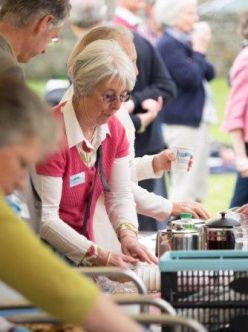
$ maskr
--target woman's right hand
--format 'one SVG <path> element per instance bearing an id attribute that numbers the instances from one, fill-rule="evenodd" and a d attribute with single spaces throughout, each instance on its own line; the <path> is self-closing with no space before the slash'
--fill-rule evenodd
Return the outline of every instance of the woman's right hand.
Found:
<path id="1" fill-rule="evenodd" d="M 209 213 L 203 205 L 197 202 L 187 201 L 183 201 L 179 202 L 173 202 L 172 211 L 171 215 L 177 217 L 179 217 L 181 213 L 192 213 L 192 217 L 198 219 L 203 219 L 205 220 L 210 218 L 210 214 Z"/>
<path id="2" fill-rule="evenodd" d="M 113 253 L 115 252 L 110 252 L 106 250 L 101 250 L 101 251 L 96 259 L 96 266 L 112 266 L 126 268 L 130 268 L 130 265 L 135 265 L 138 263 L 138 259 L 123 254 Z"/>

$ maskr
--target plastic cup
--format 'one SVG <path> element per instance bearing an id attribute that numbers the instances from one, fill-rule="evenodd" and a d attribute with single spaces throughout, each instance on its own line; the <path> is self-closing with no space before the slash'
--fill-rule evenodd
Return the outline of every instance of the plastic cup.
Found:
<path id="1" fill-rule="evenodd" d="M 172 168 L 171 166 L 172 171 L 181 172 L 186 172 L 188 171 L 189 163 L 190 159 L 193 154 L 192 155 L 193 150 L 191 148 L 185 147 L 171 147 L 171 149 L 174 153 L 176 157 L 176 160 L 172 162 Z"/>

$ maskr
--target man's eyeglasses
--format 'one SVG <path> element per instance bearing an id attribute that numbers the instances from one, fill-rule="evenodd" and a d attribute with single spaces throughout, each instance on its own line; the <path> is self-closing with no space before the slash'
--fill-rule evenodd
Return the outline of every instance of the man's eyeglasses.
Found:
<path id="1" fill-rule="evenodd" d="M 49 43 L 49 46 L 52 45 L 56 44 L 60 39 L 59 37 L 55 37 L 51 38 L 51 39 Z"/>
<path id="2" fill-rule="evenodd" d="M 108 93 L 103 94 L 102 97 L 104 103 L 108 103 L 109 104 L 115 102 L 119 97 L 120 102 L 125 102 L 129 100 L 131 95 L 131 92 L 126 91 L 125 93 L 121 94 L 118 96 L 116 94 Z"/>

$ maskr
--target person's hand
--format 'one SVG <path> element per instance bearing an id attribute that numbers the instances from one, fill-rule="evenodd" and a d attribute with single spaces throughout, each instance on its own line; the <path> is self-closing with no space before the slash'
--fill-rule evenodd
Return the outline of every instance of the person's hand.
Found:
<path id="1" fill-rule="evenodd" d="M 101 250 L 101 251 L 96 259 L 96 266 L 113 266 L 125 268 L 129 268 L 131 264 L 132 265 L 136 265 L 138 263 L 138 259 L 135 258 L 130 256 L 131 255 L 119 254 L 112 252 L 110 252 L 106 250 Z"/>
<path id="2" fill-rule="evenodd" d="M 236 159 L 236 165 L 237 169 L 241 176 L 242 177 L 248 177 L 248 158 L 240 158 Z"/>
<path id="3" fill-rule="evenodd" d="M 154 156 L 153 161 L 153 167 L 154 173 L 158 173 L 162 171 L 170 171 L 171 169 L 171 165 L 172 161 L 175 161 L 176 157 L 173 151 L 169 149 L 166 149 L 162 151 Z"/>
<path id="4" fill-rule="evenodd" d="M 126 235 L 120 239 L 121 244 L 123 253 L 139 260 L 139 261 L 146 262 L 150 264 L 156 264 L 158 263 L 158 259 L 153 255 L 152 255 L 146 247 L 140 243 L 139 243 L 137 238 L 131 235 L 130 236 Z"/>
<path id="5" fill-rule="evenodd" d="M 139 117 L 143 128 L 146 128 L 150 123 L 154 121 L 158 114 L 161 110 L 163 105 L 163 98 L 160 96 L 157 101 L 153 99 L 147 99 L 142 102 L 142 109 L 146 111 L 145 113 L 141 113 L 135 114 Z"/>
<path id="6" fill-rule="evenodd" d="M 173 161 L 175 161 L 176 157 L 174 152 L 173 151 L 169 149 L 166 149 L 162 151 L 154 156 L 153 161 L 153 169 L 155 173 L 159 173 L 161 171 L 165 171 L 163 172 L 169 171 L 171 170 L 171 166 Z M 191 168 L 193 163 L 193 156 L 191 156 L 188 165 L 188 169 L 186 170 L 190 171 Z"/>
<path id="7" fill-rule="evenodd" d="M 236 210 L 236 212 L 241 213 L 248 215 L 248 204 L 246 204 Z"/>
<path id="8" fill-rule="evenodd" d="M 205 54 L 207 51 L 208 50 L 211 39 L 211 31 L 210 27 L 207 22 L 198 22 L 194 25 L 194 29 L 192 35 L 193 50 L 197 52 L 199 52 Z"/>
<path id="9" fill-rule="evenodd" d="M 187 201 L 189 202 L 173 202 L 172 212 L 171 215 L 176 217 L 180 216 L 181 213 L 192 213 L 193 218 L 200 219 L 205 219 L 205 220 L 210 218 L 210 214 L 209 213 L 202 204 L 195 202 Z"/>
<path id="10" fill-rule="evenodd" d="M 142 102 L 142 109 L 143 109 L 147 111 L 151 111 L 155 113 L 157 115 L 162 110 L 163 104 L 163 99 L 160 95 L 157 100 L 151 99 L 147 99 Z"/>

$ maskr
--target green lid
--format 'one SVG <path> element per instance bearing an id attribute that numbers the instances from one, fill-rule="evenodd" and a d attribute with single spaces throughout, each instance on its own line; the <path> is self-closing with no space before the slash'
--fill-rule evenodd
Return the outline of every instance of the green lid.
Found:
<path id="1" fill-rule="evenodd" d="M 191 219 L 192 217 L 192 213 L 181 213 L 180 216 L 181 219 Z"/>

